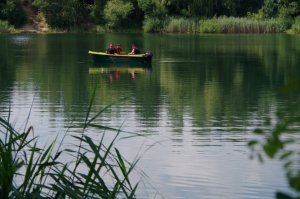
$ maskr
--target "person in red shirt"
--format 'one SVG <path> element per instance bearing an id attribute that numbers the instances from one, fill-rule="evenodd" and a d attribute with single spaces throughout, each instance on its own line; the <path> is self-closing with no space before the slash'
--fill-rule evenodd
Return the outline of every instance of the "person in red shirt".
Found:
<path id="1" fill-rule="evenodd" d="M 115 48 L 115 53 L 120 54 L 122 53 L 122 49 L 120 45 L 121 44 L 117 44 Z"/>

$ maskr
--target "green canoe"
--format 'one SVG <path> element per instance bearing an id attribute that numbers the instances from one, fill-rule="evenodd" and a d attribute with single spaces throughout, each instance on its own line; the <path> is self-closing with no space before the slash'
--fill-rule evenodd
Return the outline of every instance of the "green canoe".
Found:
<path id="1" fill-rule="evenodd" d="M 138 65 L 151 64 L 152 59 L 152 55 L 153 56 L 151 52 L 148 52 L 144 54 L 129 55 L 127 54 L 108 54 L 104 52 L 89 51 L 88 53 L 92 56 L 95 65 L 96 64 L 100 64 L 102 65 L 103 63 L 120 64 L 131 64 Z"/>

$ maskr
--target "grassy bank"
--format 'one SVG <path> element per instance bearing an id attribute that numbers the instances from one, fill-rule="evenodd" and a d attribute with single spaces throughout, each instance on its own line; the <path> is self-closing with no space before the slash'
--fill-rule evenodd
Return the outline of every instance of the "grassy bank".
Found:
<path id="1" fill-rule="evenodd" d="M 296 19 L 294 24 L 292 24 L 291 20 L 281 19 L 283 18 L 261 19 L 253 19 L 244 17 L 240 18 L 236 17 L 215 17 L 210 19 L 181 18 L 170 18 L 163 22 L 156 21 L 157 24 L 152 24 L 156 22 L 151 20 L 151 25 L 147 24 L 143 27 L 162 27 L 158 31 L 157 28 L 151 29 L 152 28 L 145 29 L 144 28 L 145 32 L 152 32 L 177 33 L 279 33 L 286 32 L 292 25 L 292 29 L 294 33 L 299 33 L 300 20 L 299 17 Z"/>
<path id="2" fill-rule="evenodd" d="M 295 20 L 289 19 L 280 18 L 262 19 L 256 19 L 244 17 L 224 17 L 216 17 L 209 19 L 171 17 L 164 20 L 165 21 L 154 18 L 146 18 L 143 25 L 143 31 L 146 32 L 154 33 L 158 32 L 163 33 L 180 33 L 184 34 L 219 33 L 258 33 L 262 34 L 267 33 L 281 33 L 285 32 L 295 34 L 300 34 L 300 17 L 295 18 Z M 133 29 L 125 29 L 111 30 L 104 26 L 95 25 L 88 28 L 75 27 L 69 30 L 62 30 L 54 29 L 50 27 L 47 31 L 48 33 L 75 32 L 98 32 L 103 33 L 120 32 L 133 33 L 142 32 L 137 26 Z M 0 33 L 11 33 L 22 32 L 17 30 L 6 21 L 0 21 Z"/>
<path id="3" fill-rule="evenodd" d="M 33 127 L 25 127 L 23 132 L 18 132 L 10 123 L 7 119 L 0 117 L 0 199 L 17 198 L 35 198 L 60 199 L 71 198 L 75 199 L 88 198 L 101 198 L 105 199 L 110 198 L 135 198 L 135 192 L 137 188 L 137 184 L 133 184 L 130 180 L 130 175 L 137 161 L 130 163 L 124 159 L 120 152 L 114 146 L 119 134 L 120 130 L 105 127 L 93 122 L 101 112 L 92 117 L 87 113 L 86 121 L 81 126 L 82 131 L 79 135 L 77 130 L 70 139 L 73 139 L 73 146 L 67 149 L 63 149 L 64 138 L 60 140 L 58 146 L 54 142 L 43 148 L 39 148 L 37 142 L 37 137 L 33 137 Z M 103 132 L 98 141 L 86 135 L 86 132 L 91 128 L 101 130 L 101 131 L 108 130 L 116 132 L 115 136 L 111 138 L 108 145 Z"/>
<path id="4" fill-rule="evenodd" d="M 166 24 L 161 30 L 161 32 L 172 33 L 280 33 L 284 32 L 291 26 L 290 21 L 284 20 L 279 18 L 269 19 L 263 19 L 259 20 L 246 18 L 228 17 L 213 17 L 215 18 L 196 20 L 198 19 L 176 18 L 171 18 L 167 20 Z M 297 30 L 297 27 L 293 28 Z"/>
<path id="5" fill-rule="evenodd" d="M 200 33 L 280 33 L 285 31 L 289 28 L 290 24 L 286 21 L 282 19 L 277 18 L 275 19 L 269 19 L 257 20 L 245 18 L 225 17 L 221 17 L 217 18 L 214 18 L 206 20 L 201 20 L 200 23 L 200 30 L 199 28 Z"/>

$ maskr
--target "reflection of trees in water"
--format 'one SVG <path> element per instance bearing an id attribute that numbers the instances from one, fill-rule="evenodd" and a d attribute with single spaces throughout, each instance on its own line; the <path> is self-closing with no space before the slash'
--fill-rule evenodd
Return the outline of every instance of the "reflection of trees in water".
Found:
<path id="1" fill-rule="evenodd" d="M 11 97 L 10 90 L 14 83 L 16 78 L 15 70 L 15 66 L 16 62 L 15 63 L 13 57 L 14 59 L 15 54 L 11 47 L 10 43 L 6 36 L 1 36 L 0 34 L 0 46 L 1 44 L 0 51 L 0 113 L 4 113 L 8 111 L 9 111 L 9 102 Z"/>
<path id="2" fill-rule="evenodd" d="M 106 47 L 106 42 L 113 41 L 120 42 L 125 46 L 129 45 L 133 38 L 123 35 L 110 35 L 105 37 L 93 36 L 88 40 L 86 36 L 80 39 L 75 35 L 50 35 L 48 36 L 38 36 L 32 41 L 31 48 L 24 59 L 18 59 L 18 62 L 29 63 L 38 76 L 33 77 L 41 90 L 51 92 L 51 97 L 41 93 L 41 99 L 50 100 L 54 105 L 59 99 L 64 99 L 66 112 L 73 111 L 74 107 L 79 110 L 81 106 L 69 106 L 76 104 L 88 104 L 91 93 L 95 86 L 99 88 L 98 103 L 109 104 L 119 97 L 120 93 L 132 95 L 136 103 L 141 105 L 136 111 L 142 121 L 155 118 L 159 120 L 161 105 L 169 104 L 166 108 L 167 113 L 172 119 L 174 126 L 183 125 L 184 114 L 192 114 L 194 126 L 210 125 L 211 117 L 216 120 L 226 119 L 229 124 L 233 125 L 237 116 L 247 120 L 250 116 L 244 112 L 254 111 L 266 113 L 270 111 L 269 104 L 281 99 L 281 95 L 276 95 L 278 87 L 287 83 L 291 77 L 295 77 L 299 73 L 298 40 L 285 35 L 274 36 L 270 35 L 255 36 L 251 35 L 196 36 L 186 35 L 148 35 L 135 37 L 142 45 L 142 49 L 149 49 L 154 52 L 153 69 L 153 74 L 148 76 L 140 75 L 132 85 L 129 81 L 122 79 L 116 84 L 110 85 L 109 81 L 103 79 L 92 85 L 90 77 L 87 73 L 87 65 L 79 64 L 81 58 L 87 54 L 87 49 L 97 49 Z M 7 77 L 15 78 L 15 71 L 0 79 L 1 87 L 11 81 Z M 9 59 L 0 59 L 1 72 L 9 69 L 3 64 L 3 60 L 13 60 L 13 56 Z M 12 56 L 10 52 L 0 57 Z M 252 110 L 252 107 L 259 107 L 260 110 Z M 23 76 L 24 81 L 29 79 Z M 171 62 L 159 62 L 167 60 Z M 13 51 L 12 46 L 9 51 Z"/>
<path id="3" fill-rule="evenodd" d="M 14 53 L 10 47 L 8 39 L 5 37 L 1 36 L 0 38 L 0 42 L 2 47 L 0 49 L 0 91 L 6 90 L 7 89 L 11 86 L 14 80 L 15 76 L 15 69 L 13 61 Z M 10 49 L 5 49 L 8 48 Z"/>
<path id="4" fill-rule="evenodd" d="M 160 66 L 160 85 L 166 90 L 171 101 L 175 104 L 190 106 L 196 120 L 200 124 L 208 120 L 212 115 L 221 117 L 226 116 L 236 116 L 245 112 L 249 108 L 258 106 L 265 110 L 270 102 L 275 102 L 272 95 L 276 93 L 275 89 L 279 86 L 284 84 L 294 74 L 300 74 L 297 65 L 299 58 L 290 60 L 290 58 L 295 58 L 297 51 L 294 44 L 283 36 L 272 36 L 231 36 L 217 37 L 214 41 L 214 37 L 201 40 L 201 37 L 191 38 L 189 42 L 183 40 L 173 42 L 171 49 L 176 48 L 181 45 L 190 44 L 189 48 L 182 51 L 182 55 L 176 56 L 173 62 L 165 63 Z M 163 57 L 170 57 L 169 53 L 177 52 L 174 50 L 169 50 Z M 287 46 L 291 47 L 291 55 L 288 50 Z M 270 96 L 266 100 L 266 95 Z M 274 60 L 274 54 L 277 59 Z M 162 46 L 168 46 L 167 44 Z"/>
<path id="5" fill-rule="evenodd" d="M 5 47 L 0 49 L 0 78 L 0 89 L 5 90 L 15 81 L 19 82 L 19 85 L 29 85 L 34 84 L 34 88 L 39 88 L 38 96 L 42 101 L 54 106 L 49 107 L 49 112 L 54 114 L 61 111 L 61 106 L 55 106 L 58 102 L 63 103 L 66 114 L 71 114 L 75 112 L 81 113 L 83 109 L 86 110 L 84 104 L 88 104 L 89 95 L 85 92 L 87 87 L 86 85 L 87 81 L 86 79 L 88 75 L 85 67 L 80 63 L 81 59 L 86 53 L 85 47 L 88 43 L 78 41 L 78 35 L 26 35 L 26 37 L 22 35 L 8 35 L 10 36 L 0 38 L 1 42 Z M 31 88 L 26 88 L 30 90 Z"/>
<path id="6" fill-rule="evenodd" d="M 170 104 L 168 113 L 176 118 L 173 125 L 180 125 L 179 120 L 183 121 L 187 110 L 191 113 L 195 127 L 224 127 L 238 127 L 242 128 L 260 126 L 264 129 L 268 127 L 263 120 L 274 112 L 278 111 L 278 123 L 268 131 L 255 131 L 259 134 L 263 134 L 264 142 L 251 141 L 250 145 L 258 148 L 257 152 L 261 155 L 261 150 L 270 158 L 280 157 L 286 169 L 289 184 L 295 191 L 300 192 L 300 171 L 299 131 L 300 117 L 299 102 L 300 84 L 299 75 L 300 71 L 299 66 L 300 62 L 299 49 L 300 41 L 287 35 L 254 36 L 253 37 L 241 36 L 228 37 L 225 43 L 221 40 L 209 41 L 202 41 L 210 46 L 204 45 L 200 48 L 195 46 L 201 44 L 201 40 L 194 40 L 186 51 L 172 60 L 167 59 L 166 63 L 160 64 L 159 83 L 162 92 L 166 93 L 167 99 Z M 277 193 L 277 198 L 293 198 L 282 193 Z M 172 45 L 171 49 L 176 48 L 185 41 L 181 41 Z M 168 53 L 177 51 L 171 50 L 162 55 L 167 58 L 172 56 Z M 237 38 L 241 40 L 238 46 Z M 195 57 L 199 57 L 195 62 Z"/>

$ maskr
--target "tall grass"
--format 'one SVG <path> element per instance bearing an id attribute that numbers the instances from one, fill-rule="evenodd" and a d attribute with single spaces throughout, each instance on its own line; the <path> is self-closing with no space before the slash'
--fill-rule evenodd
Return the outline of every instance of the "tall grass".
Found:
<path id="1" fill-rule="evenodd" d="M 101 130 L 109 128 L 92 123 L 101 114 L 102 110 L 92 118 L 89 114 L 91 109 L 89 107 L 86 120 L 82 125 L 83 133 L 79 136 L 71 136 L 76 140 L 78 144 L 74 144 L 73 149 L 61 149 L 63 141 L 57 146 L 55 146 L 55 141 L 46 147 L 42 148 L 37 147 L 37 138 L 32 136 L 33 127 L 29 127 L 25 132 L 17 132 L 7 119 L 0 117 L 0 199 L 17 198 L 70 198 L 74 199 L 91 198 L 112 198 L 135 198 L 135 193 L 138 185 L 131 182 L 129 177 L 134 168 L 138 160 L 130 163 L 125 160 L 118 149 L 113 146 L 121 130 L 115 129 L 109 129 L 117 132 L 108 145 L 103 141 L 105 140 L 104 133 L 98 142 L 84 134 L 91 127 Z M 65 160 L 65 156 L 70 157 L 70 162 Z"/>
<path id="2" fill-rule="evenodd" d="M 203 33 L 278 33 L 283 32 L 288 29 L 289 24 L 283 19 L 278 18 L 274 19 L 268 19 L 258 20 L 245 18 L 227 17 L 223 17 L 215 18 L 217 17 L 214 18 L 200 21 L 200 32 Z"/>
<path id="3" fill-rule="evenodd" d="M 154 27 L 156 32 L 177 33 L 278 33 L 286 31 L 290 25 L 290 20 L 281 18 L 265 19 L 242 18 L 232 17 L 228 17 L 224 16 L 222 17 L 215 17 L 210 19 L 200 20 L 200 21 L 196 18 L 180 18 L 172 17 L 167 19 L 163 22 L 159 22 L 164 26 L 160 27 L 152 25 L 154 24 L 158 24 L 158 22 L 146 24 L 149 26 L 147 30 L 154 30 Z"/>
<path id="4" fill-rule="evenodd" d="M 167 25 L 164 27 L 163 31 L 169 33 L 195 33 L 199 32 L 199 21 L 198 19 L 186 18 L 170 18 L 168 21 Z"/>

